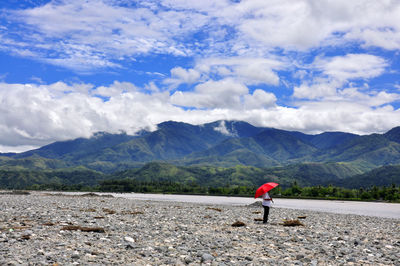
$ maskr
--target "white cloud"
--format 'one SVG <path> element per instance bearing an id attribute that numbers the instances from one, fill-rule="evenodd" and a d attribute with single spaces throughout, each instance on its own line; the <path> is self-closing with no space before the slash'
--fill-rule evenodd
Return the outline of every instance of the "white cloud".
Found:
<path id="1" fill-rule="evenodd" d="M 121 94 L 129 92 L 134 92 L 138 90 L 139 90 L 136 86 L 131 83 L 114 81 L 115 82 L 111 85 L 107 87 L 108 86 L 101 86 L 91 91 L 92 96 L 93 95 L 97 95 L 107 97 L 118 96 Z"/>
<path id="2" fill-rule="evenodd" d="M 301 106 L 295 108 L 283 107 L 276 104 L 275 95 L 261 90 L 255 90 L 251 95 L 246 86 L 228 79 L 219 81 L 211 81 L 198 85 L 195 91 L 182 93 L 183 97 L 165 92 L 140 90 L 134 84 L 115 82 L 109 86 L 95 87 L 90 84 L 76 84 L 70 85 L 60 82 L 48 85 L 20 84 L 0 83 L 0 140 L 1 152 L 12 151 L 20 151 L 24 149 L 44 145 L 54 141 L 90 136 L 93 132 L 104 131 L 115 133 L 125 131 L 131 135 L 141 129 L 155 130 L 157 124 L 167 120 L 172 120 L 198 124 L 226 119 L 247 121 L 257 126 L 266 126 L 308 132 L 316 132 L 337 130 L 360 133 L 382 132 L 400 124 L 400 112 L 386 103 L 400 100 L 399 94 L 378 92 L 365 95 L 351 88 L 345 89 L 335 98 L 311 102 L 303 102 Z M 108 101 L 103 101 L 93 94 L 101 91 L 110 97 Z M 197 110 L 175 107 L 176 103 L 186 106 L 198 106 Z"/>
<path id="3" fill-rule="evenodd" d="M 214 130 L 223 134 L 227 136 L 235 136 L 235 134 L 231 132 L 226 128 L 226 124 L 225 121 L 221 121 L 218 126 L 214 128 Z"/>
<path id="4" fill-rule="evenodd" d="M 248 110 L 255 109 L 260 109 L 269 108 L 275 106 L 275 103 L 277 99 L 275 95 L 272 93 L 265 92 L 264 90 L 258 89 L 251 94 L 244 95 L 244 101 L 245 109 L 250 109 Z"/>
<path id="5" fill-rule="evenodd" d="M 242 57 L 265 58 L 274 53 L 276 48 L 291 51 L 304 51 L 317 47 L 344 45 L 355 42 L 367 47 L 374 46 L 392 50 L 400 48 L 400 29 L 397 20 L 400 15 L 400 3 L 396 1 L 355 0 L 350 1 L 268 0 L 247 0 L 238 2 L 222 1 L 153 1 L 137 2 L 133 5 L 123 5 L 116 1 L 95 0 L 83 1 L 76 0 L 68 1 L 51 1 L 42 6 L 5 13 L 8 20 L 17 23 L 18 27 L 0 27 L 1 49 L 10 51 L 21 56 L 34 58 L 80 71 L 87 71 L 98 68 L 118 68 L 124 60 L 129 60 L 143 54 L 168 54 L 184 56 L 196 55 L 203 58 L 225 55 Z M 277 78 L 270 72 L 265 73 L 271 77 L 276 84 Z M 254 78 L 265 83 L 264 78 Z"/>
<path id="6" fill-rule="evenodd" d="M 400 50 L 400 34 L 398 33 L 399 29 L 395 30 L 389 28 L 377 29 L 372 30 L 367 28 L 367 29 L 356 31 L 346 34 L 346 37 L 351 38 L 364 40 L 363 47 L 381 47 L 388 50 Z"/>
<path id="7" fill-rule="evenodd" d="M 205 24 L 208 18 L 198 12 L 181 12 L 173 10 L 157 10 L 138 4 L 139 8 L 132 8 L 121 6 L 116 2 L 96 0 L 83 1 L 74 0 L 72 1 L 52 1 L 45 5 L 30 9 L 14 11 L 9 12 L 9 19 L 20 23 L 20 27 L 29 27 L 30 35 L 20 35 L 18 39 L 14 37 L 17 33 L 9 29 L 3 31 L 1 48 L 11 50 L 22 55 L 21 53 L 36 52 L 25 55 L 53 64 L 59 65 L 79 71 L 88 71 L 92 69 L 112 67 L 120 67 L 119 61 L 129 59 L 138 55 L 152 53 L 160 53 L 178 55 L 186 55 L 191 52 L 177 40 L 194 31 Z"/>
<path id="8" fill-rule="evenodd" d="M 171 71 L 172 78 L 165 80 L 165 83 L 174 85 L 175 87 L 182 83 L 191 84 L 198 82 L 204 82 L 216 76 L 220 77 L 222 79 L 235 79 L 238 83 L 242 83 L 246 85 L 257 85 L 266 84 L 275 86 L 279 85 L 279 77 L 276 71 L 281 70 L 287 67 L 288 64 L 279 60 L 284 60 L 279 58 L 273 59 L 253 58 L 241 57 L 221 58 L 213 57 L 215 58 L 210 58 L 198 60 L 195 65 L 194 68 L 186 70 L 180 67 L 173 68 Z"/>
<path id="9" fill-rule="evenodd" d="M 398 39 L 400 35 L 400 29 L 396 22 L 400 12 L 400 3 L 396 1 L 375 1 L 371 0 L 335 1 L 322 0 L 318 1 L 301 0 L 293 2 L 289 0 L 285 1 L 280 0 L 264 1 L 246 0 L 232 8 L 234 14 L 231 18 L 243 36 L 240 40 L 248 39 L 270 47 L 278 47 L 290 50 L 302 50 L 314 47 L 357 41 L 361 42 L 368 46 L 372 45 L 384 48 L 398 47 Z M 378 40 L 378 36 L 385 40 L 391 40 L 388 44 Z"/>
<path id="10" fill-rule="evenodd" d="M 172 69 L 171 70 L 171 76 L 173 77 L 164 80 L 164 83 L 169 84 L 174 88 L 178 87 L 181 84 L 189 84 L 189 85 L 197 82 L 200 78 L 201 74 L 197 71 L 193 69 L 190 69 L 186 70 L 180 67 L 176 67 Z"/>
<path id="11" fill-rule="evenodd" d="M 210 80 L 204 83 L 202 83 L 196 86 L 193 92 L 186 92 L 178 91 L 173 94 L 171 98 L 172 102 L 177 105 L 181 106 L 201 108 L 231 108 L 235 109 L 241 106 L 241 96 L 242 96 L 248 93 L 248 88 L 242 84 L 238 83 L 231 79 L 226 79 L 217 81 Z"/>
<path id="12" fill-rule="evenodd" d="M 337 95 L 337 89 L 341 87 L 343 83 L 339 81 L 326 79 L 327 78 L 315 78 L 309 83 L 304 83 L 299 86 L 294 87 L 293 97 L 301 99 L 316 99 L 333 96 Z"/>
<path id="13" fill-rule="evenodd" d="M 303 83 L 294 87 L 293 97 L 305 99 L 338 98 L 344 98 L 348 95 L 344 89 L 344 86 L 349 85 L 351 80 L 368 80 L 381 75 L 389 65 L 384 58 L 367 54 L 348 54 L 344 56 L 337 56 L 329 58 L 317 58 L 310 67 L 313 72 L 311 80 L 307 80 L 304 73 L 302 74 L 304 79 Z M 365 98 L 369 92 L 361 92 L 357 95 L 366 94 Z M 357 100 L 353 98 L 352 100 Z"/>
<path id="14" fill-rule="evenodd" d="M 318 60 L 314 63 L 320 66 L 325 74 L 335 79 L 340 80 L 347 80 L 351 79 L 364 78 L 366 79 L 376 77 L 382 74 L 384 70 L 388 65 L 386 61 L 382 58 L 377 56 L 366 54 L 348 54 L 344 56 L 337 56 L 332 58 L 326 59 Z"/>

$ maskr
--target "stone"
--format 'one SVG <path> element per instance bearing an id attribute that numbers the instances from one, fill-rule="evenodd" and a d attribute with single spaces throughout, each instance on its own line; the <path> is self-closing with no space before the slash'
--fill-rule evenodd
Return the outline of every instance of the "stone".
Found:
<path id="1" fill-rule="evenodd" d="M 187 256 L 184 258 L 184 262 L 187 264 L 191 264 L 190 263 L 194 262 L 194 260 L 191 256 Z"/>
<path id="2" fill-rule="evenodd" d="M 131 243 L 134 243 L 135 241 L 133 238 L 128 236 L 129 237 L 124 237 L 124 240 Z"/>
<path id="3" fill-rule="evenodd" d="M 211 256 L 213 255 L 207 253 L 203 253 L 201 257 L 201 261 L 203 262 L 210 261 L 214 260 L 214 256 Z"/>

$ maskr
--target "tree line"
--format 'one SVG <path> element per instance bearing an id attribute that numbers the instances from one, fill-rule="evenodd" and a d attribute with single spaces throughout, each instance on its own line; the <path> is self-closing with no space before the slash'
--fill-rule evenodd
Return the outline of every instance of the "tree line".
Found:
<path id="1" fill-rule="evenodd" d="M 271 192 L 277 195 L 285 197 L 302 198 L 336 199 L 357 200 L 376 200 L 381 201 L 400 202 L 400 187 L 393 184 L 390 186 L 372 186 L 365 188 L 352 189 L 339 187 L 330 185 L 326 186 L 317 186 L 301 187 L 296 183 L 298 182 L 294 182 L 289 188 L 283 189 L 279 187 L 275 190 Z"/>

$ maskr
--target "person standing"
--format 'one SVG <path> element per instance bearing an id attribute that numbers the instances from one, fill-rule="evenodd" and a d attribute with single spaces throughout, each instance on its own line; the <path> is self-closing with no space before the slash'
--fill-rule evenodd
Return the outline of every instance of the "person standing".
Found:
<path id="1" fill-rule="evenodd" d="M 267 192 L 262 195 L 262 199 L 263 199 L 262 203 L 264 210 L 263 222 L 265 225 L 268 221 L 269 211 L 271 206 L 271 202 L 273 202 L 273 200 L 268 193 L 269 192 Z"/>

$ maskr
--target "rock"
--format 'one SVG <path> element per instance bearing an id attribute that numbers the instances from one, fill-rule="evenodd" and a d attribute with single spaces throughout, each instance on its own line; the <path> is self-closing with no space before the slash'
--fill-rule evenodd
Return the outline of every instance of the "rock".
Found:
<path id="1" fill-rule="evenodd" d="M 187 256 L 184 258 L 184 262 L 187 264 L 191 264 L 190 263 L 194 262 L 194 260 L 191 256 Z"/>
<path id="2" fill-rule="evenodd" d="M 75 251 L 74 252 L 71 256 L 72 259 L 79 259 L 80 257 L 79 252 Z"/>
<path id="3" fill-rule="evenodd" d="M 213 255 L 207 253 L 203 253 L 201 257 L 201 261 L 204 262 L 210 261 L 214 260 L 214 256 L 211 256 Z"/>
<path id="4" fill-rule="evenodd" d="M 175 264 L 175 266 L 182 266 L 187 265 L 179 259 L 178 259 Z"/>
<path id="5" fill-rule="evenodd" d="M 133 238 L 128 236 L 129 237 L 124 237 L 124 240 L 130 243 L 134 243 L 135 241 Z"/>

